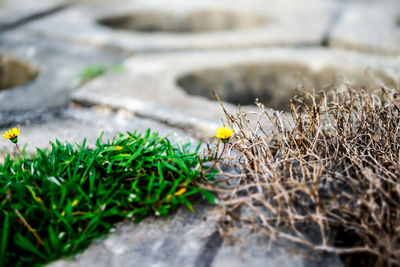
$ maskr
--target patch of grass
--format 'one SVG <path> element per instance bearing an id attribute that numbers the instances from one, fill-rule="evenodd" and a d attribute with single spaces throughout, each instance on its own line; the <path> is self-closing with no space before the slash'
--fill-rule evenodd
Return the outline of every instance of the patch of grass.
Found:
<path id="1" fill-rule="evenodd" d="M 109 67 L 99 64 L 101 65 L 92 65 L 88 66 L 81 71 L 78 75 L 78 79 L 79 79 L 81 84 L 82 83 L 89 81 L 93 79 L 101 76 L 108 72 L 115 72 L 113 73 L 121 72 L 123 69 L 122 65 L 119 64 L 113 65 Z"/>
<path id="2" fill-rule="evenodd" d="M 132 218 L 136 222 L 151 214 L 165 216 L 183 203 L 192 211 L 191 199 L 202 195 L 211 202 L 214 202 L 213 195 L 196 185 L 202 177 L 197 153 L 198 148 L 194 151 L 190 144 L 173 146 L 167 138 L 162 138 L 148 130 L 144 136 L 136 133 L 121 134 L 108 143 L 102 143 L 100 136 L 94 148 L 90 148 L 84 143 L 76 147 L 68 143 L 64 144 L 56 141 L 48 152 L 38 150 L 36 155 L 28 159 L 11 159 L 9 154 L 0 166 L 0 220 L 1 224 L 0 253 L 0 261 L 1 265 L 25 266 L 50 262 L 62 256 L 75 254 L 87 246 L 94 239 L 103 235 L 113 228 L 113 224 L 125 218 Z M 211 178 L 213 174 L 208 172 L 205 178 Z"/>

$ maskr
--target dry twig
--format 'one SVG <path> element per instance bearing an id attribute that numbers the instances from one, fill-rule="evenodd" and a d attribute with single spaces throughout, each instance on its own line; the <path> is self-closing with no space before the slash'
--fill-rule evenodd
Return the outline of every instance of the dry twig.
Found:
<path id="1" fill-rule="evenodd" d="M 264 110 L 263 106 L 259 103 L 260 111 L 254 126 L 247 117 L 249 113 L 227 114 L 228 124 L 236 128 L 235 138 L 231 140 L 226 157 L 243 172 L 234 184 L 229 183 L 230 193 L 222 194 L 223 182 L 217 185 L 221 200 L 220 204 L 226 216 L 225 221 L 221 226 L 221 231 L 230 232 L 236 226 L 250 225 L 253 230 L 263 233 L 273 238 L 281 237 L 317 250 L 349 255 L 367 256 L 367 264 L 379 266 L 400 266 L 400 110 L 396 92 L 382 88 L 382 94 L 371 94 L 349 87 L 347 91 L 322 94 L 319 100 L 315 99 L 293 98 L 291 106 L 292 112 L 288 117 L 282 118 L 283 114 L 277 112 L 272 115 Z M 240 209 L 247 209 L 251 211 L 244 214 L 236 213 Z M 308 228 L 313 230 L 313 238 L 306 234 Z"/>

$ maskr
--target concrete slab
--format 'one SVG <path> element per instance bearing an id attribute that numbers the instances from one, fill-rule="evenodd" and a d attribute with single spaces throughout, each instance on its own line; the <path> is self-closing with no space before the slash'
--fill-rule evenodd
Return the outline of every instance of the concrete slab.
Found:
<path id="1" fill-rule="evenodd" d="M 34 18 L 38 17 L 54 12 L 63 8 L 67 6 L 69 1 L 65 0 L 28 0 L 30 1 L 22 0 L 2 0 L 0 3 L 0 32 L 4 30 L 8 30 Z"/>
<path id="2" fill-rule="evenodd" d="M 66 105 L 69 101 L 69 96 L 77 85 L 78 78 L 78 74 L 85 68 L 92 65 L 101 64 L 108 66 L 118 63 L 126 56 L 124 55 L 91 47 L 59 41 L 32 34 L 21 29 L 3 33 L 0 37 L 0 56 L 5 59 L 0 73 L 0 80 L 4 80 L 4 86 L 0 83 L 0 111 L 30 110 L 39 109 L 52 108 Z M 23 82 L 19 79 L 24 77 Z"/>
<path id="3" fill-rule="evenodd" d="M 244 242 L 238 242 L 228 245 L 229 242 L 220 236 L 216 229 L 219 216 L 216 206 L 211 206 L 204 203 L 195 203 L 195 212 L 191 213 L 184 206 L 175 213 L 166 219 L 158 218 L 148 218 L 136 225 L 129 222 L 124 222 L 118 225 L 115 231 L 103 240 L 95 242 L 84 252 L 71 260 L 60 260 L 48 265 L 52 267 L 117 266 L 128 266 L 132 267 L 141 266 L 157 267 L 178 266 L 192 267 L 255 266 L 280 266 L 284 267 L 307 266 L 342 266 L 338 257 L 323 257 L 316 263 L 308 260 L 287 250 L 278 247 L 273 244 L 269 245 L 265 237 L 258 234 L 247 236 Z"/>
<path id="4" fill-rule="evenodd" d="M 91 246 L 83 253 L 79 255 L 73 261 L 61 260 L 49 265 L 54 267 L 81 266 L 191 266 L 207 266 L 207 253 L 216 253 L 222 240 L 215 231 L 217 214 L 213 214 L 214 208 L 204 203 L 202 205 L 196 204 L 194 207 L 196 212 L 190 212 L 184 207 L 178 210 L 176 214 L 172 215 L 165 219 L 159 218 L 148 218 L 136 225 L 128 222 L 122 223 L 116 228 L 116 231 L 103 241 L 97 242 Z"/>
<path id="5" fill-rule="evenodd" d="M 309 250 L 301 249 L 295 244 L 288 242 L 275 243 L 270 241 L 266 236 L 256 233 L 251 233 L 249 230 L 241 229 L 242 230 L 236 231 L 236 240 L 232 243 L 230 239 L 225 239 L 214 260 L 211 266 L 216 267 L 223 266 L 238 267 L 243 266 L 262 267 L 269 266 L 292 267 L 316 267 L 320 266 L 333 267 L 340 267 L 344 266 L 338 255 L 329 254 L 319 255 L 316 253 Z M 237 233 L 240 231 L 243 233 Z"/>
<path id="6" fill-rule="evenodd" d="M 284 109 L 290 99 L 302 83 L 305 88 L 338 88 L 341 84 L 354 82 L 359 86 L 364 86 L 368 89 L 373 90 L 384 84 L 393 85 L 399 81 L 399 58 L 390 58 L 337 50 L 305 48 L 272 48 L 244 50 L 165 54 L 136 56 L 125 60 L 123 73 L 100 77 L 73 93 L 72 100 L 89 105 L 98 104 L 126 109 L 141 115 L 182 127 L 192 127 L 198 132 L 210 135 L 216 126 L 221 124 L 221 120 L 224 116 L 218 103 L 214 101 L 212 91 L 215 90 L 223 99 L 234 103 L 250 104 L 256 96 L 269 107 Z M 225 104 L 229 112 L 237 112 L 237 106 L 230 104 Z M 277 102 L 284 104 L 276 106 Z"/>
<path id="7" fill-rule="evenodd" d="M 329 46 L 357 50 L 367 52 L 378 53 L 388 55 L 400 55 L 400 3 L 396 0 L 384 0 L 382 1 L 362 1 L 350 2 L 345 4 L 342 12 L 329 35 Z"/>
<path id="8" fill-rule="evenodd" d="M 0 127 L 1 134 L 10 127 L 18 127 L 22 130 L 19 139 L 19 144 L 21 148 L 25 146 L 28 153 L 34 153 L 37 147 L 43 149 L 49 147 L 49 142 L 54 142 L 56 139 L 62 142 L 66 141 L 72 144 L 81 144 L 86 137 L 88 145 L 94 145 L 98 137 L 103 132 L 103 141 L 105 142 L 121 133 L 132 132 L 136 130 L 140 133 L 144 133 L 150 128 L 152 132 L 157 132 L 162 136 L 168 136 L 172 142 L 191 143 L 197 146 L 198 140 L 186 133 L 182 130 L 151 120 L 139 118 L 133 114 L 125 111 L 112 111 L 111 109 L 103 107 L 97 107 L 93 109 L 76 108 L 39 112 L 30 116 L 25 114 L 19 116 L 15 115 L 13 117 L 14 123 L 10 122 L 9 127 Z M 3 154 L 7 152 L 16 152 L 15 147 L 7 139 L 0 138 L 0 150 Z"/>
<path id="9" fill-rule="evenodd" d="M 77 5 L 49 17 L 30 23 L 27 27 L 31 30 L 66 40 L 73 40 L 99 46 L 138 52 L 233 48 L 279 45 L 318 45 L 323 41 L 332 19 L 338 6 L 336 1 L 307 0 L 299 2 L 291 0 L 277 1 L 253 0 L 240 0 L 232 2 L 228 0 L 213 1 L 194 0 L 196 1 L 173 0 L 166 3 L 162 0 L 132 0 L 120 2 L 113 2 L 108 5 L 93 4 Z"/>

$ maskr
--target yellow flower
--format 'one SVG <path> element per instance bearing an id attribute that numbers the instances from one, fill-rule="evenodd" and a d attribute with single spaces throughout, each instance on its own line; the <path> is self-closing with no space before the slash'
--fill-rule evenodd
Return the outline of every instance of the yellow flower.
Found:
<path id="1" fill-rule="evenodd" d="M 72 202 L 71 206 L 73 207 L 77 205 L 78 204 L 78 200 L 76 199 Z"/>
<path id="2" fill-rule="evenodd" d="M 215 136 L 219 139 L 224 143 L 226 143 L 233 134 L 234 133 L 232 129 L 230 127 L 224 126 L 222 127 L 218 127 L 217 131 L 216 132 Z"/>
<path id="3" fill-rule="evenodd" d="M 9 139 L 11 142 L 16 143 L 18 142 L 18 136 L 20 133 L 20 129 L 19 129 L 15 127 L 11 129 L 10 129 L 3 134 L 3 136 L 5 139 Z"/>
<path id="4" fill-rule="evenodd" d="M 175 193 L 174 195 L 177 196 L 179 196 L 185 193 L 186 192 L 186 188 L 182 188 L 176 192 Z"/>
<path id="5" fill-rule="evenodd" d="M 185 193 L 187 190 L 186 188 L 182 188 L 180 189 L 176 192 L 174 194 L 175 196 L 179 196 Z M 168 201 L 172 198 L 172 195 L 168 195 L 166 198 L 167 202 Z"/>

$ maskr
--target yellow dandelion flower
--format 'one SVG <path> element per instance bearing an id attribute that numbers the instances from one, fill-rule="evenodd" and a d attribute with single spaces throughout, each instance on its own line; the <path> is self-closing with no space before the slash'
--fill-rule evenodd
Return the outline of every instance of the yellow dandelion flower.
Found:
<path id="1" fill-rule="evenodd" d="M 179 196 L 185 193 L 186 192 L 186 188 L 182 188 L 176 192 L 175 193 L 174 195 L 177 196 Z"/>
<path id="2" fill-rule="evenodd" d="M 187 190 L 186 188 L 182 188 L 178 190 L 178 191 L 174 193 L 174 196 L 179 196 L 185 193 Z M 166 197 L 167 202 L 168 201 L 171 200 L 173 196 L 170 194 Z"/>
<path id="3" fill-rule="evenodd" d="M 218 127 L 217 131 L 216 132 L 215 137 L 216 137 L 222 141 L 224 143 L 226 143 L 233 134 L 234 133 L 232 129 L 231 128 L 226 126 L 221 126 L 223 127 Z"/>
<path id="4" fill-rule="evenodd" d="M 15 127 L 11 129 L 10 129 L 3 134 L 3 136 L 5 139 L 9 139 L 11 142 L 16 143 L 18 142 L 18 136 L 20 133 L 20 129 L 19 129 Z"/>
<path id="5" fill-rule="evenodd" d="M 78 204 L 78 200 L 76 199 L 72 202 L 71 206 L 73 207 L 77 205 Z"/>

